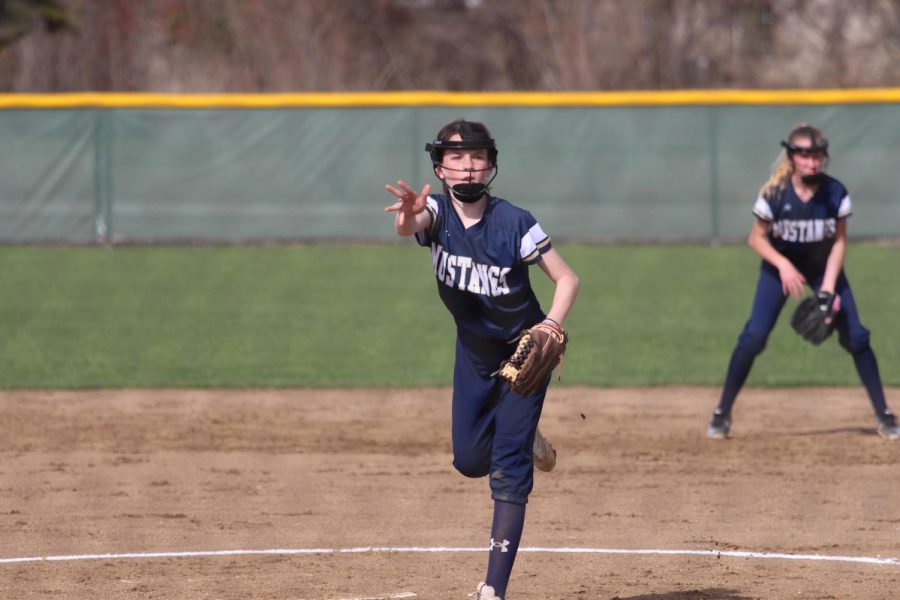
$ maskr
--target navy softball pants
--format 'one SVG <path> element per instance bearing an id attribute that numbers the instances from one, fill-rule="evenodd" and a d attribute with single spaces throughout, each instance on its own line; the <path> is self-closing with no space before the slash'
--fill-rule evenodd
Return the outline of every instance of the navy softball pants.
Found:
<path id="1" fill-rule="evenodd" d="M 731 358 L 717 412 L 730 413 L 738 393 L 744 384 L 756 357 L 764 350 L 769 336 L 786 302 L 786 297 L 782 291 L 780 277 L 776 268 L 763 261 L 761 268 L 750 317 L 739 337 Z M 835 327 L 840 345 L 852 355 L 857 371 L 877 414 L 883 413 L 886 409 L 885 399 L 876 359 L 870 345 L 870 332 L 861 323 L 853 295 L 845 274 L 841 270 L 834 290 L 841 300 L 841 309 L 835 317 Z M 809 285 L 816 291 L 820 286 L 824 273 L 803 273 Z"/>
<path id="2" fill-rule="evenodd" d="M 475 352 L 457 338 L 452 401 L 452 438 L 454 467 L 465 476 L 474 478 L 488 475 L 493 500 L 525 505 L 533 486 L 533 442 L 547 389 L 546 385 L 534 396 L 524 397 L 515 394 L 498 378 L 490 376 L 490 372 L 499 367 L 500 360 L 495 352 Z"/>

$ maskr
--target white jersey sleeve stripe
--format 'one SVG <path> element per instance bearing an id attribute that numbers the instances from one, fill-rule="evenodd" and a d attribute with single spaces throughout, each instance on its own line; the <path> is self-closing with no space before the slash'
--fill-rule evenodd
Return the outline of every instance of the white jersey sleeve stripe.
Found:
<path id="1" fill-rule="evenodd" d="M 415 235 L 417 239 L 420 243 L 426 243 L 437 219 L 437 215 L 439 211 L 439 206 L 436 200 L 429 195 L 426 200 L 425 210 L 430 214 L 430 223 L 426 230 L 418 232 Z"/>
<path id="2" fill-rule="evenodd" d="M 426 199 L 426 207 L 431 207 L 436 215 L 439 210 L 439 205 L 436 199 L 429 195 Z"/>
<path id="3" fill-rule="evenodd" d="M 852 213 L 852 205 L 851 200 L 849 195 L 845 195 L 841 200 L 838 211 L 838 218 L 844 218 L 850 216 Z"/>
<path id="4" fill-rule="evenodd" d="M 436 223 L 439 212 L 439 205 L 436 199 L 429 195 L 426 200 L 426 210 L 430 213 L 431 217 L 431 221 L 429 227 L 430 232 L 433 228 L 435 223 Z"/>
<path id="5" fill-rule="evenodd" d="M 527 260 L 533 253 L 537 251 L 536 245 L 530 237 L 531 236 L 527 235 L 522 238 L 520 246 L 520 258 L 523 260 Z"/>
<path id="6" fill-rule="evenodd" d="M 759 218 L 766 221 L 772 221 L 774 217 L 770 206 L 764 197 L 758 197 L 753 209 L 753 214 Z"/>
<path id="7" fill-rule="evenodd" d="M 530 263 L 532 262 L 540 256 L 540 252 L 536 250 L 533 253 L 526 257 L 523 257 L 522 261 L 526 263 Z"/>
<path id="8" fill-rule="evenodd" d="M 547 245 L 550 241 L 548 236 L 544 233 L 539 224 L 535 223 L 523 237 L 520 244 L 520 258 L 526 262 L 530 259 L 533 259 L 533 254 L 539 249 Z"/>

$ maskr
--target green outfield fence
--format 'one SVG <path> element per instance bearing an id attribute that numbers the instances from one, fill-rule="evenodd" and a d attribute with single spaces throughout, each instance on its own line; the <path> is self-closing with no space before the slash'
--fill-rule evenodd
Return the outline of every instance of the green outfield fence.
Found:
<path id="1" fill-rule="evenodd" d="M 445 122 L 458 118 L 485 121 L 498 141 L 500 170 L 493 192 L 531 210 L 552 237 L 574 241 L 729 241 L 743 238 L 750 227 L 752 203 L 779 150 L 778 142 L 794 124 L 805 120 L 823 129 L 831 140 L 831 172 L 849 187 L 855 208 L 850 234 L 855 238 L 900 237 L 900 89 L 694 91 L 597 93 L 466 93 L 416 92 L 341 94 L 208 95 L 117 94 L 0 95 L 0 243 L 238 242 L 245 241 L 393 240 L 391 221 L 381 210 L 391 199 L 382 186 L 401 178 L 418 187 L 435 181 L 423 146 Z"/>

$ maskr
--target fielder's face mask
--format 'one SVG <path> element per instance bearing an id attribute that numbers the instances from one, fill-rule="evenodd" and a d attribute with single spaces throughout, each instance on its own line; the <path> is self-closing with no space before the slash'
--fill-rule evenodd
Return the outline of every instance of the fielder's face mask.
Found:
<path id="1" fill-rule="evenodd" d="M 799 155 L 803 157 L 811 157 L 821 153 L 823 160 L 822 168 L 823 170 L 829 157 L 828 150 L 828 141 L 812 127 L 802 127 L 792 134 L 791 138 L 805 137 L 810 140 L 810 146 L 801 146 L 791 141 L 781 141 L 781 145 L 785 150 L 789 159 L 793 159 L 794 155 Z M 813 184 L 817 183 L 821 180 L 822 172 L 810 175 L 806 175 L 801 178 L 805 184 Z"/>
<path id="2" fill-rule="evenodd" d="M 487 191 L 489 186 L 496 177 L 498 172 L 497 161 L 498 152 L 496 147 L 495 140 L 489 137 L 483 132 L 476 129 L 466 122 L 460 128 L 459 134 L 462 139 L 458 141 L 450 141 L 438 139 L 426 144 L 425 148 L 432 160 L 433 168 L 440 167 L 447 170 L 470 173 L 494 170 L 493 174 L 486 183 L 462 183 L 452 186 L 453 196 L 464 203 L 472 203 L 478 201 Z M 441 165 L 441 160 L 445 151 L 454 149 L 463 150 L 487 149 L 489 161 L 493 164 L 488 169 L 476 170 L 466 170 L 454 169 Z"/>

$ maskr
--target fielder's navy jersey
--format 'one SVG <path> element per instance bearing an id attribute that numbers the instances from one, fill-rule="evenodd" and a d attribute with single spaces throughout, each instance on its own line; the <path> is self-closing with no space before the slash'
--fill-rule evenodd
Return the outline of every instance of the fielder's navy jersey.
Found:
<path id="1" fill-rule="evenodd" d="M 551 241 L 531 214 L 502 199 L 489 196 L 481 220 L 466 229 L 447 195 L 432 195 L 427 198 L 426 209 L 431 216 L 431 227 L 415 235 L 419 245 L 431 247 L 433 268 L 440 297 L 454 318 L 461 339 L 507 342 L 519 335 L 521 331 L 542 320 L 545 316 L 531 287 L 529 277 L 529 265 L 536 264 L 551 247 Z"/>
<path id="2" fill-rule="evenodd" d="M 838 180 L 823 174 L 817 190 L 807 202 L 800 201 L 789 178 L 783 190 L 777 188 L 772 192 L 757 199 L 753 211 L 755 216 L 769 223 L 768 238 L 773 247 L 787 258 L 801 271 L 819 273 L 824 271 L 828 256 L 834 243 L 837 221 L 849 217 L 852 212 L 851 201 L 847 190 Z"/>

